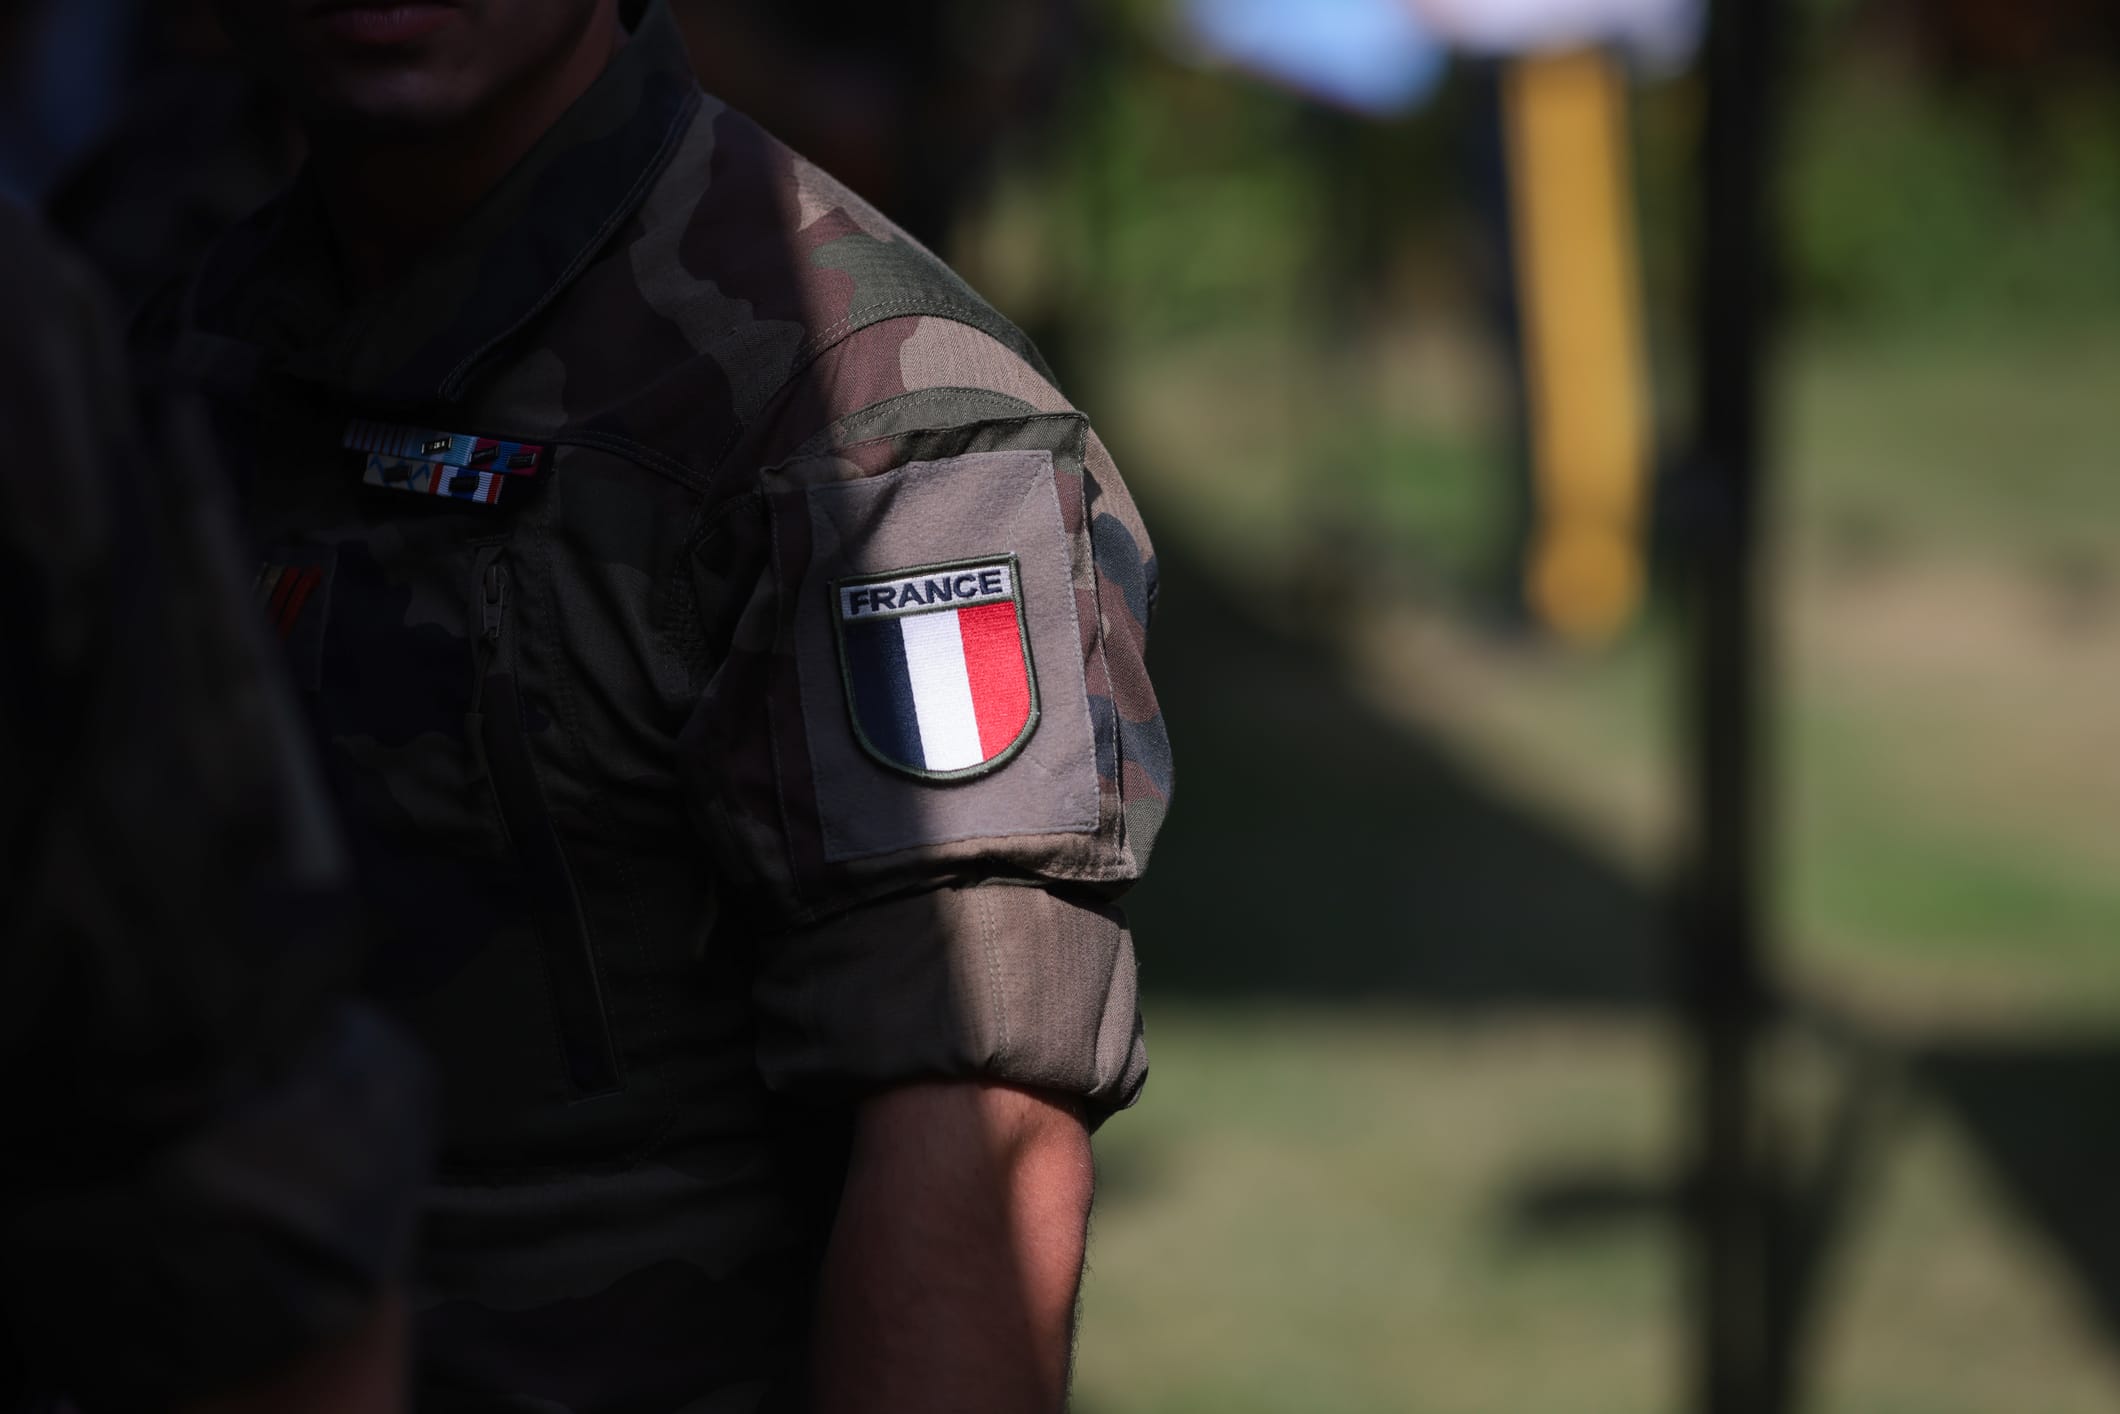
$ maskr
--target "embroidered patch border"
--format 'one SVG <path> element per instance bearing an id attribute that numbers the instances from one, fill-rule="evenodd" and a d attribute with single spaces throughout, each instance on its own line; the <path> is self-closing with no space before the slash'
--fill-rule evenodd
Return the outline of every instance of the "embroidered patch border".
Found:
<path id="1" fill-rule="evenodd" d="M 830 607 L 849 722 L 857 743 L 870 758 L 895 772 L 940 785 L 988 776 L 1013 760 L 1031 740 L 1040 721 L 1041 705 L 1017 554 L 1009 552 L 829 580 Z M 916 608 L 888 602 L 880 607 L 864 593 L 888 588 L 894 602 L 907 584 L 933 592 L 939 583 L 944 591 L 939 602 L 923 599 Z M 990 611 L 1007 608 L 1014 649 L 1001 646 L 1000 616 Z M 932 760 L 958 761 L 974 750 L 980 754 L 965 765 L 932 766 Z M 992 574 L 1005 574 L 1005 587 L 993 587 Z"/>

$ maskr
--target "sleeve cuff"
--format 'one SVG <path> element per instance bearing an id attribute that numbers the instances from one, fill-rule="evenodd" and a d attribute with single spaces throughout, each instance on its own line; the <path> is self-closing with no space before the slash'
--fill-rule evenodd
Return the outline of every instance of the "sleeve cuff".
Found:
<path id="1" fill-rule="evenodd" d="M 985 1078 L 1081 1098 L 1097 1119 L 1134 1102 L 1147 1072 L 1131 940 L 1117 907 L 1061 896 L 1040 886 L 989 882 L 908 896 L 860 908 L 820 925 L 766 940 L 757 987 L 760 1067 L 769 1086 L 786 1093 L 833 1099 L 922 1078 Z"/>

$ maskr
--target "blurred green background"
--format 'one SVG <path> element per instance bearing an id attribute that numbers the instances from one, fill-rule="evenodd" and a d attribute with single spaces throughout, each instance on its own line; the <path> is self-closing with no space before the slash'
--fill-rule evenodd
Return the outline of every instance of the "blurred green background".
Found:
<path id="1" fill-rule="evenodd" d="M 1508 366 L 1481 307 L 1482 250 L 1462 153 L 1480 90 L 1462 65 L 1426 111 L 1388 124 L 1327 112 L 1248 79 L 1171 59 L 1169 6 L 1111 0 L 1107 44 L 1059 123 L 1009 158 L 950 244 L 973 281 L 1050 342 L 1151 516 L 1167 583 L 1151 655 L 1180 755 L 1178 808 L 1135 906 L 1154 1074 L 1142 1108 L 1109 1124 L 1077 1384 L 1086 1414 L 1651 1411 L 1685 1403 L 1685 1284 L 1671 1196 L 1683 1155 L 1681 1058 L 1661 978 L 1668 879 L 1681 818 L 1678 633 L 1663 601 L 1607 652 L 1563 651 L 1519 626 L 1507 596 L 1515 446 Z M 2120 1122 L 2120 736 L 2120 87 L 2095 55 L 1950 50 L 1920 9 L 1844 2 L 1800 6 L 1779 185 L 1787 303 L 1772 422 L 1773 926 L 1794 1018 L 1777 1039 L 1770 1086 L 1793 1181 L 1830 1172 L 1833 1221 L 1804 1343 L 1808 1407 L 1859 1414 L 2120 1410 L 2113 1165 Z M 1688 427 L 1685 294 L 1700 86 L 1681 73 L 1640 82 L 1632 113 L 1659 418 L 1674 452 Z"/>
<path id="2" fill-rule="evenodd" d="M 1155 530 L 1164 586 L 1150 654 L 1178 753 L 1179 796 L 1148 879 L 1132 898 L 1154 1070 L 1142 1107 L 1108 1123 L 1076 1387 L 1081 1414 L 1639 1414 L 1687 1407 L 1689 1318 L 1680 1189 L 1689 1140 L 1667 921 L 1674 860 L 1686 837 L 1680 622 L 1667 588 L 1621 638 L 1596 652 L 1559 646 L 1526 626 L 1516 597 L 1521 403 L 1495 307 L 1501 257 L 1477 194 L 1491 172 L 1493 72 L 1461 61 L 1420 111 L 1388 121 L 1353 116 L 1182 57 L 1175 0 L 674 0 L 707 83 L 906 220 L 1040 340 L 1116 455 Z M 1770 420 L 1771 931 L 1788 1008 L 1769 1052 L 1770 1145 L 1804 1219 L 1782 1237 L 1807 1251 L 1798 1352 L 1805 1407 L 1835 1414 L 2075 1414 L 2120 1407 L 2120 189 L 2120 9 L 2110 0 L 1794 0 L 1777 174 L 1784 302 Z M 291 153 L 271 110 L 189 152 L 151 104 L 46 205 L 135 299 L 190 260 L 179 231 L 204 239 L 284 178 Z M 1697 73 L 1639 74 L 1629 112 L 1655 415 L 1668 474 L 1691 429 L 1688 282 L 1703 96 Z M 41 192 L 84 153 L 52 143 L 50 116 L 162 92 L 122 77 L 133 24 L 200 12 L 194 1 L 52 0 L 41 11 L 115 43 L 108 65 L 0 96 L 1 186 Z M 136 190 L 190 221 L 142 223 Z"/>

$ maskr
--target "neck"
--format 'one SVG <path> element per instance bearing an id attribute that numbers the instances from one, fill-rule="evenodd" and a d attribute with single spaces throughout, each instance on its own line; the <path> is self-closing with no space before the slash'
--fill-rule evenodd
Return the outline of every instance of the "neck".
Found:
<path id="1" fill-rule="evenodd" d="M 576 45 L 564 62 L 533 72 L 446 128 L 402 135 L 355 132 L 311 132 L 311 164 L 346 269 L 357 289 L 374 289 L 397 278 L 471 211 L 595 81 L 625 37 L 615 19 L 610 19 Z"/>

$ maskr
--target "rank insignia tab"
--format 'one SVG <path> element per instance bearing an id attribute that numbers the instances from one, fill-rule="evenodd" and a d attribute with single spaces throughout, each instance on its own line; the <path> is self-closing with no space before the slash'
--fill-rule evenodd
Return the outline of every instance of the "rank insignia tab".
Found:
<path id="1" fill-rule="evenodd" d="M 252 584 L 253 597 L 270 631 L 283 646 L 294 677 L 304 689 L 314 690 L 319 684 L 324 633 L 332 595 L 336 555 L 327 546 L 291 546 L 274 549 L 259 567 Z"/>
<path id="2" fill-rule="evenodd" d="M 1016 557 L 1005 555 L 895 571 L 832 582 L 833 612 L 854 735 L 870 757 L 897 771 L 934 782 L 971 779 L 1000 768 L 1020 750 L 1034 732 L 1040 712 Z"/>

